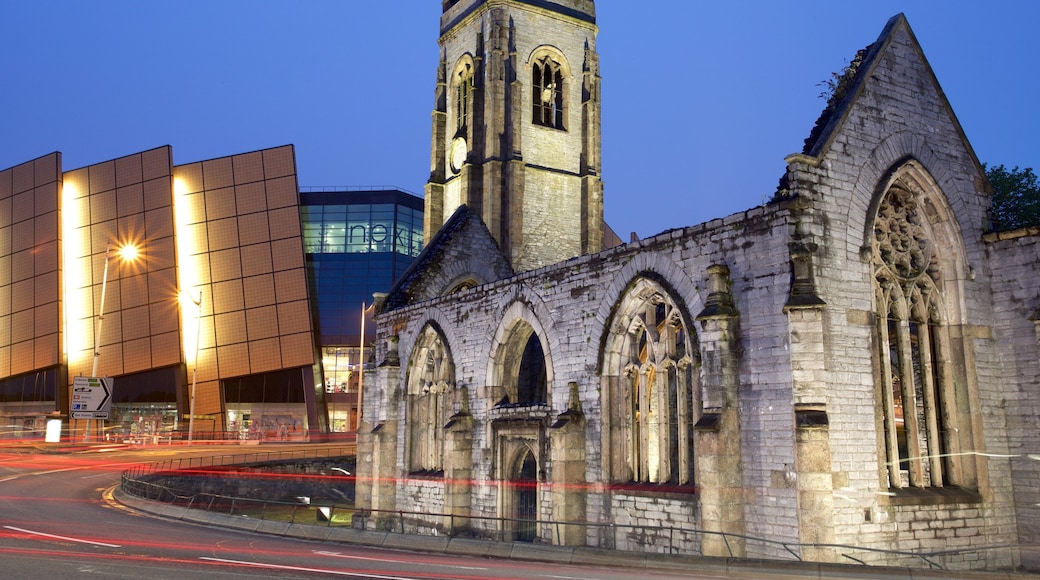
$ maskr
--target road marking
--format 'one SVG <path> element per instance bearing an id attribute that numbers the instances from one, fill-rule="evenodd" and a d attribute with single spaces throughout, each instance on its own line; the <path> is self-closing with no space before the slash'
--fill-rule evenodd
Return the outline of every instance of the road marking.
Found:
<path id="1" fill-rule="evenodd" d="M 384 580 L 417 580 L 413 577 L 391 576 L 374 574 L 370 573 L 352 572 L 293 566 L 260 563 L 209 557 L 199 557 L 200 560 L 269 569 L 321 573 L 334 575 L 369 578 Z"/>
<path id="2" fill-rule="evenodd" d="M 324 551 L 312 551 L 317 555 L 346 559 L 357 560 L 382 562 L 386 563 L 413 564 L 416 562 L 404 560 L 397 560 L 385 558 L 376 558 L 360 556 L 355 556 L 344 554 L 338 552 Z M 465 566 L 444 564 L 435 564 L 424 561 L 421 566 L 434 566 L 445 567 L 454 569 L 469 570 L 487 571 L 490 569 L 486 567 Z"/>
<path id="3" fill-rule="evenodd" d="M 93 545 L 115 548 L 119 548 L 123 546 L 112 544 L 80 539 L 34 531 L 5 525 L 4 528 L 32 535 L 40 536 L 55 539 Z"/>

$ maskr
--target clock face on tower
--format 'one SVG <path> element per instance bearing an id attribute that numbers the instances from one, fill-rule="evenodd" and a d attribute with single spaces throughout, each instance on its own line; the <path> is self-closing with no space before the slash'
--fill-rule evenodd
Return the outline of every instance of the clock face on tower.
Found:
<path id="1" fill-rule="evenodd" d="M 452 141 L 449 153 L 449 162 L 452 172 L 456 174 L 460 172 L 467 159 L 468 152 L 466 140 L 462 137 L 457 137 Z"/>

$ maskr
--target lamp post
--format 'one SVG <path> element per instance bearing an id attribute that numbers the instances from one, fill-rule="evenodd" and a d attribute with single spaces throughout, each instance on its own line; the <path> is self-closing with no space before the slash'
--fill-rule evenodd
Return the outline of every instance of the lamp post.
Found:
<path id="1" fill-rule="evenodd" d="M 199 353 L 201 325 L 202 303 L 202 291 L 200 288 L 198 300 L 188 298 L 195 304 L 197 313 L 196 322 L 196 331 L 195 354 L 189 408 L 189 421 L 188 444 L 190 447 L 193 442 L 197 377 L 197 373 L 199 361 Z"/>
<path id="2" fill-rule="evenodd" d="M 375 304 L 366 307 L 366 303 L 363 301 L 362 306 L 360 328 L 359 355 L 359 369 L 358 402 L 357 425 L 356 423 L 355 430 L 359 429 L 362 422 L 363 394 L 363 385 L 365 358 L 364 353 L 365 331 L 365 320 L 367 311 L 374 308 Z"/>
<path id="3" fill-rule="evenodd" d="M 96 334 L 94 344 L 93 363 L 91 377 L 97 378 L 100 349 L 100 344 L 102 333 L 102 326 L 104 318 L 104 310 L 107 287 L 107 279 L 109 267 L 109 260 L 112 254 L 111 248 L 111 244 L 107 244 L 106 248 L 99 308 L 97 317 Z M 125 261 L 134 261 L 138 254 L 137 247 L 132 244 L 127 244 L 117 249 L 116 253 Z M 91 419 L 87 419 L 87 426 L 84 441 L 90 441 Z"/>

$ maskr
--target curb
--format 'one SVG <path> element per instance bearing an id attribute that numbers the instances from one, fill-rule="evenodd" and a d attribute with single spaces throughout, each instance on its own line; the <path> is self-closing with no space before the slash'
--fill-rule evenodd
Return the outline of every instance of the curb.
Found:
<path id="1" fill-rule="evenodd" d="M 981 572 L 857 566 L 837 564 L 636 553 L 588 547 L 574 547 L 417 535 L 361 530 L 351 528 L 268 521 L 216 513 L 158 503 L 126 494 L 117 484 L 111 491 L 112 500 L 135 510 L 160 517 L 198 524 L 278 536 L 399 550 L 587 566 L 620 567 L 636 569 L 685 570 L 707 573 L 750 575 L 761 578 L 839 578 L 881 580 L 897 580 L 933 578 L 972 580 L 1036 580 L 1039 576 L 1009 572 Z"/>

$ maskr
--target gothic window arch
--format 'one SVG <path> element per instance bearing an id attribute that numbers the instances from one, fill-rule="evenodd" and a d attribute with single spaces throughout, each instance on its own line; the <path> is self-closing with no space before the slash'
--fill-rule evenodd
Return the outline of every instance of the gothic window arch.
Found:
<path id="1" fill-rule="evenodd" d="M 473 63 L 469 58 L 465 58 L 456 66 L 451 80 L 453 107 L 452 112 L 454 119 L 455 136 L 465 136 L 472 120 Z"/>
<path id="2" fill-rule="evenodd" d="M 495 403 L 503 405 L 536 405 L 549 404 L 550 371 L 545 350 L 538 332 L 526 320 L 518 319 L 508 328 L 504 339 L 496 350 L 495 376 L 502 386 L 503 396 Z"/>
<path id="3" fill-rule="evenodd" d="M 699 375 L 699 350 L 690 318 L 669 290 L 656 281 L 643 277 L 632 283 L 620 301 L 607 345 L 614 352 L 607 354 L 605 370 L 610 384 L 608 419 L 610 423 L 611 479 L 618 482 L 693 484 L 694 461 L 693 432 L 700 388 Z"/>
<path id="4" fill-rule="evenodd" d="M 532 118 L 534 124 L 564 130 L 566 116 L 565 87 L 564 83 L 566 77 L 565 68 L 560 59 L 551 54 L 545 54 L 534 59 L 532 70 Z"/>
<path id="5" fill-rule="evenodd" d="M 407 390 L 408 465 L 410 472 L 438 473 L 443 471 L 444 439 L 444 428 L 453 412 L 453 388 L 455 381 L 455 370 L 450 351 L 442 334 L 432 325 L 427 325 L 420 334 L 408 363 Z"/>
<path id="6" fill-rule="evenodd" d="M 957 295 L 955 285 L 946 278 L 954 273 L 958 245 L 950 241 L 957 236 L 941 230 L 950 220 L 940 215 L 942 205 L 937 186 L 915 165 L 897 173 L 878 203 L 873 223 L 872 259 L 879 369 L 878 378 L 883 431 L 880 443 L 883 449 L 885 478 L 891 488 L 922 488 L 969 484 L 970 467 L 962 459 L 962 449 L 970 445 L 970 426 L 966 418 L 968 409 L 958 409 L 958 394 L 954 371 L 954 347 L 949 330 L 955 312 L 948 303 Z M 954 255 L 942 256 L 944 250 Z"/>

